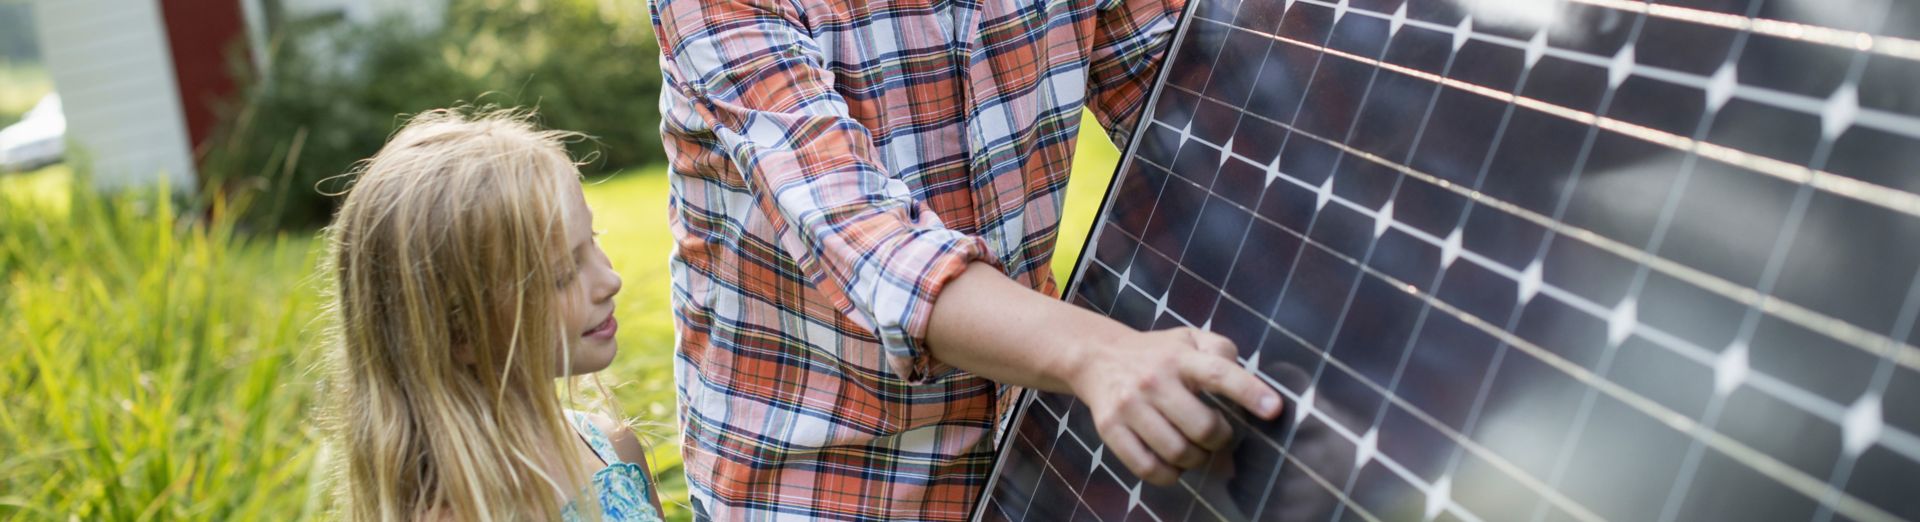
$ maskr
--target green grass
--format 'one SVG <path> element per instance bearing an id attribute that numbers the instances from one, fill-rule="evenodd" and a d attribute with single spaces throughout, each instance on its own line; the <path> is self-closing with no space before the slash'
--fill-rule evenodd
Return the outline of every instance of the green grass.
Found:
<path id="1" fill-rule="evenodd" d="M 0 180 L 0 370 L 0 520 L 236 520 L 317 518 L 326 505 L 317 482 L 319 447 L 311 424 L 319 325 L 318 240 L 300 234 L 245 237 L 228 221 L 180 218 L 165 198 L 135 195 L 105 198 L 78 190 L 68 169 L 57 166 Z M 621 354 L 603 375 L 628 414 L 640 418 L 669 519 L 689 519 L 674 425 L 672 318 L 668 303 L 667 179 L 659 169 L 646 169 L 587 186 L 606 250 L 627 284 L 618 299 Z M 1073 264 L 1118 156 L 1098 132 L 1086 132 L 1074 169 L 1055 267 L 1064 278 Z"/>
<path id="2" fill-rule="evenodd" d="M 11 206 L 29 206 L 39 213 L 60 217 L 66 216 L 69 210 L 72 169 L 64 164 L 56 164 L 30 172 L 11 174 L 0 173 L 0 204 Z"/>

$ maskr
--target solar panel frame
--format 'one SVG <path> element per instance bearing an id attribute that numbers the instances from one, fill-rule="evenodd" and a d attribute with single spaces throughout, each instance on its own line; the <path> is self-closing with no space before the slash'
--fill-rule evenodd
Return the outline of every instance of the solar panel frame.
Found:
<path id="1" fill-rule="evenodd" d="M 1630 246 L 1630 243 L 1595 234 L 1592 237 L 1578 236 L 1576 233 L 1587 229 L 1570 226 L 1560 221 L 1557 210 L 1553 216 L 1518 202 L 1523 200 L 1511 197 L 1514 201 L 1507 201 L 1507 199 L 1484 196 L 1478 190 L 1477 180 L 1474 189 L 1455 196 L 1471 199 L 1473 206 L 1487 206 L 1499 210 L 1501 216 L 1512 214 L 1522 225 L 1559 233 L 1558 237 L 1564 241 L 1540 242 L 1537 252 L 1518 259 L 1531 260 L 1531 265 L 1506 259 L 1488 259 L 1488 253 L 1498 256 L 1494 249 L 1461 244 L 1457 232 L 1468 225 L 1463 217 L 1455 229 L 1456 235 L 1441 240 L 1443 257 L 1442 269 L 1463 257 L 1480 257 L 1472 262 L 1472 264 L 1484 264 L 1495 272 L 1500 272 L 1499 268 L 1506 268 L 1502 273 L 1489 272 L 1489 278 L 1519 283 L 1519 287 L 1510 290 L 1522 295 L 1505 316 L 1510 317 L 1508 325 L 1491 324 L 1491 325 L 1472 325 L 1483 330 L 1491 329 L 1498 332 L 1482 332 L 1482 333 L 1504 333 L 1512 337 L 1500 339 L 1500 351 L 1518 350 L 1531 353 L 1535 351 L 1550 355 L 1542 360 L 1548 361 L 1548 367 L 1557 364 L 1564 366 L 1549 369 L 1575 375 L 1586 375 L 1590 380 L 1582 383 L 1590 386 L 1580 390 L 1588 397 L 1586 404 L 1593 404 L 1592 395 L 1598 394 L 1615 403 L 1625 400 L 1646 401 L 1647 404 L 1626 404 L 1631 409 L 1641 410 L 1640 413 L 1663 411 L 1668 413 L 1675 411 L 1664 403 L 1662 397 L 1648 397 L 1613 382 L 1614 376 L 1596 372 L 1592 367 L 1595 362 L 1580 359 L 1581 353 L 1562 356 L 1519 335 L 1521 308 L 1529 304 L 1535 295 L 1554 294 L 1542 302 L 1562 303 L 1568 317 L 1587 316 L 1603 320 L 1596 327 L 1603 329 L 1608 345 L 1600 349 L 1604 352 L 1583 355 L 1610 359 L 1614 353 L 1661 354 L 1660 349 L 1671 349 L 1671 345 L 1692 346 L 1696 350 L 1702 348 L 1693 340 L 1678 337 L 1648 323 L 1638 307 L 1641 293 L 1651 288 L 1657 291 L 1672 291 L 1674 287 L 1686 287 L 1694 284 L 1695 286 L 1707 286 L 1711 291 L 1719 294 L 1737 294 L 1740 289 L 1751 290 L 1754 285 L 1742 282 L 1729 282 L 1721 277 L 1722 274 L 1703 271 L 1690 268 L 1694 265 L 1680 263 L 1647 249 Z M 1659 123 L 1659 115 L 1642 115 L 1636 118 L 1654 118 L 1635 121 L 1632 117 L 1612 118 L 1612 115 L 1585 112 L 1588 126 L 1594 134 L 1582 145 L 1583 149 L 1597 146 L 1592 142 L 1598 137 L 1605 138 L 1611 131 L 1654 145 L 1682 149 L 1686 154 L 1686 161 L 1707 164 L 1711 166 L 1699 171 L 1706 174 L 1699 174 L 1701 176 L 1717 175 L 1713 165 L 1716 162 L 1734 166 L 1727 175 L 1747 176 L 1756 173 L 1785 182 L 1801 184 L 1795 186 L 1811 187 L 1809 196 L 1806 190 L 1795 188 L 1795 198 L 1863 203 L 1870 209 L 1914 215 L 1920 207 L 1911 192 L 1904 192 L 1905 187 L 1894 186 L 1892 191 L 1875 191 L 1873 186 L 1861 187 L 1859 179 L 1842 176 L 1820 170 L 1821 166 L 1804 166 L 1762 155 L 1747 153 L 1740 148 L 1723 145 L 1719 139 L 1701 139 L 1708 136 L 1708 129 L 1700 128 L 1691 132 L 1691 139 L 1684 128 L 1668 128 Z M 1608 87 L 1605 96 L 1611 97 L 1614 93 L 1627 89 L 1628 82 L 1632 82 L 1636 92 L 1663 86 L 1685 85 L 1685 88 L 1705 93 L 1708 96 L 1702 101 L 1707 107 L 1700 108 L 1700 118 L 1704 127 L 1704 121 L 1711 121 L 1708 117 L 1721 111 L 1764 111 L 1767 107 L 1794 106 L 1796 109 L 1805 109 L 1809 98 L 1815 98 L 1816 96 L 1805 93 L 1756 89 L 1743 81 L 1725 80 L 1726 83 L 1720 78 L 1723 73 L 1730 74 L 1730 70 L 1703 68 L 1697 64 L 1689 65 L 1681 57 L 1669 62 L 1674 68 L 1654 68 L 1634 61 L 1631 44 L 1638 39 L 1629 35 L 1626 45 L 1617 48 L 1607 70 Z M 1780 335 L 1793 335 L 1791 331 L 1795 329 L 1801 330 L 1801 334 L 1830 336 L 1862 349 L 1866 355 L 1871 355 L 1869 364 L 1891 365 L 1896 358 L 1912 356 L 1902 351 L 1913 348 L 1909 343 L 1913 338 L 1911 306 L 1916 300 L 1909 295 L 1905 303 L 1897 307 L 1893 316 L 1886 319 L 1896 324 L 1892 330 L 1896 333 L 1879 334 L 1787 301 L 1774 301 L 1773 309 L 1765 298 L 1759 298 L 1759 304 L 1748 303 L 1754 308 L 1749 312 L 1758 314 L 1764 324 L 1760 328 L 1771 328 L 1783 332 Z M 1087 271 L 1093 267 L 1100 239 L 1102 238 L 1102 233 L 1109 223 L 1109 212 L 1124 184 L 1139 150 L 1149 140 L 1143 139 L 1155 126 L 1161 98 L 1169 90 L 1181 90 L 1183 86 L 1170 84 L 1169 76 L 1175 68 L 1171 66 L 1174 57 L 1181 56 L 1183 46 L 1187 43 L 1190 26 L 1196 23 L 1221 23 L 1217 21 L 1196 22 L 1195 13 L 1201 6 L 1209 4 L 1205 0 L 1190 1 L 1175 33 L 1172 45 L 1167 53 L 1169 65 L 1163 68 L 1098 213 L 1093 233 L 1088 234 L 1082 257 L 1068 281 L 1065 296 L 1072 299 L 1080 297 L 1081 285 L 1086 281 Z M 1839 397 L 1816 397 L 1811 399 L 1798 395 L 1808 391 L 1757 370 L 1742 379 L 1759 379 L 1760 384 L 1753 384 L 1753 381 L 1734 381 L 1735 391 L 1717 390 L 1714 400 L 1719 401 L 1739 393 L 1750 397 L 1763 397 L 1765 400 L 1785 400 L 1794 404 L 1792 411 L 1805 414 L 1813 422 L 1837 425 L 1852 420 L 1845 418 L 1864 408 L 1859 402 L 1849 405 L 1838 400 Z M 1381 44 L 1381 54 L 1373 59 L 1371 75 L 1387 67 L 1401 67 L 1404 70 L 1398 70 L 1397 72 L 1418 75 L 1420 73 L 1428 73 L 1433 79 L 1436 100 L 1448 88 L 1467 94 L 1500 100 L 1500 95 L 1504 95 L 1507 107 L 1500 128 L 1504 129 L 1515 111 L 1515 106 L 1563 118 L 1577 121 L 1580 111 L 1570 108 L 1573 104 L 1559 105 L 1530 96 L 1516 86 L 1509 86 L 1505 90 L 1485 87 L 1485 82 L 1447 82 L 1450 78 L 1447 74 L 1385 60 L 1386 43 Z M 1642 272 L 1645 283 L 1639 283 L 1625 297 L 1611 298 L 1606 296 L 1589 299 L 1585 292 L 1602 292 L 1606 289 L 1574 289 L 1570 284 L 1545 279 L 1542 275 L 1567 272 L 1567 263 L 1575 263 L 1580 268 L 1591 268 L 1596 270 L 1606 269 L 1600 265 L 1592 265 L 1606 259 L 1620 258 L 1630 266 L 1628 268 Z M 1587 65 L 1597 65 L 1591 62 L 1600 57 L 1595 55 L 1581 55 L 1579 52 L 1506 35 L 1489 34 L 1464 29 L 1481 29 L 1466 25 L 1471 21 L 1459 20 L 1454 33 L 1453 47 L 1456 54 L 1464 45 L 1472 45 L 1494 40 L 1496 44 L 1518 49 L 1528 54 L 1528 70 L 1540 63 L 1555 63 L 1555 61 L 1588 62 Z M 1389 236 L 1385 233 L 1402 231 L 1396 225 L 1410 229 L 1401 236 L 1421 231 L 1412 230 L 1414 223 L 1399 223 L 1390 219 L 1379 219 L 1380 215 L 1393 216 L 1393 208 L 1355 204 L 1360 193 L 1349 192 L 1335 195 L 1332 176 L 1325 179 L 1326 185 L 1320 188 L 1317 214 L 1321 207 L 1358 216 L 1359 221 L 1372 221 L 1376 225 L 1387 224 L 1365 238 L 1366 245 L 1359 247 L 1370 252 Z M 1330 243 L 1341 239 L 1337 235 L 1330 241 L 1325 236 L 1313 237 L 1311 227 L 1300 228 L 1301 240 L 1307 242 L 1309 245 L 1299 247 L 1300 253 L 1316 247 L 1326 251 L 1316 255 L 1317 258 L 1331 256 L 1337 262 L 1355 265 L 1351 289 L 1348 290 L 1347 307 L 1359 299 L 1359 287 L 1365 284 L 1400 283 L 1407 284 L 1408 280 L 1389 275 L 1386 269 L 1365 264 L 1365 256 L 1346 256 L 1337 245 L 1311 245 L 1315 240 Z M 1863 109 L 1880 119 L 1877 122 L 1861 123 L 1858 114 L 1845 115 L 1845 119 L 1849 119 L 1837 131 L 1833 129 L 1831 109 L 1837 105 L 1833 98 L 1839 98 L 1843 93 L 1836 93 L 1833 98 L 1822 100 L 1819 126 L 1826 135 L 1821 143 L 1830 150 L 1855 126 L 1871 127 L 1876 132 L 1911 132 L 1912 129 L 1888 128 L 1906 122 L 1887 119 L 1895 116 L 1907 117 L 1909 115 L 1883 108 L 1881 112 L 1873 113 L 1873 108 Z M 1892 452 L 1898 458 L 1911 457 L 1912 443 L 1906 440 L 1914 435 L 1902 426 L 1877 427 L 1873 436 L 1877 438 L 1863 443 L 1843 441 L 1851 455 L 1842 455 L 1851 464 L 1867 460 L 1862 457 L 1862 452 Z M 1825 483 L 1827 494 L 1819 500 L 1820 515 L 1866 516 L 1867 519 L 1891 514 L 1856 498 L 1850 489 L 1841 489 Z M 1025 391 L 1008 423 L 1003 423 L 999 457 L 996 470 L 1008 464 L 1010 449 L 1020 435 L 1017 432 L 1033 409 L 1042 402 L 1039 393 Z M 1708 439 L 1688 439 L 1687 467 L 1691 467 L 1700 461 L 1691 455 L 1701 453 L 1701 444 L 1712 446 L 1705 458 L 1721 457 L 1717 452 L 1757 451 L 1746 443 L 1723 436 L 1715 428 L 1704 428 L 1710 436 Z M 1454 187 L 1467 188 L 1467 180 L 1455 180 L 1445 175 L 1410 167 L 1414 162 L 1412 161 L 1416 151 L 1409 150 L 1408 153 L 1409 161 L 1376 161 L 1379 167 L 1393 169 L 1399 167 L 1396 185 L 1408 177 L 1421 178 L 1422 182 L 1449 189 L 1448 184 L 1457 183 Z M 1407 13 L 1405 7 L 1410 4 L 1400 3 L 1402 10 L 1392 15 L 1396 31 L 1415 26 L 1419 30 L 1430 30 L 1446 18 L 1434 12 L 1420 14 Z M 1588 519 L 1600 518 L 1589 512 L 1581 514 L 1582 505 L 1564 498 L 1552 498 L 1559 492 L 1551 485 L 1538 492 L 1549 499 L 1538 508 L 1550 513 L 1560 510 L 1576 511 L 1558 514 Z M 1287 5 L 1300 4 L 1344 11 L 1346 16 L 1375 16 L 1385 14 L 1367 11 L 1361 8 L 1350 8 L 1347 1 L 1334 2 L 1325 0 L 1287 0 Z M 1888 395 L 1896 384 L 1912 387 L 1903 380 L 1887 382 L 1886 379 L 1877 379 L 1878 384 L 1874 384 L 1874 388 L 1869 388 L 1865 396 L 1860 396 L 1861 403 L 1870 398 L 1898 399 L 1899 395 Z M 1685 11 L 1675 11 L 1684 8 L 1665 4 L 1647 4 L 1637 20 L 1671 17 L 1673 13 L 1687 14 Z M 1745 33 L 1736 38 L 1735 52 L 1744 44 L 1744 36 L 1769 35 L 1785 29 L 1757 24 L 1750 17 Z M 976 511 L 976 520 L 986 515 L 994 491 L 1002 477 L 997 470 L 984 491 Z M 1503 143 L 1503 139 L 1489 139 L 1488 146 L 1494 148 L 1484 153 L 1484 161 L 1481 163 L 1479 177 L 1483 180 Z M 1623 5 L 1636 4 L 1635 2 L 1619 2 L 1614 0 L 1577 0 L 1578 5 L 1619 10 Z M 1341 148 L 1340 157 L 1348 158 L 1359 157 L 1361 161 L 1375 158 L 1367 158 L 1359 149 L 1345 148 L 1343 144 L 1354 136 L 1341 140 L 1341 143 L 1322 143 L 1324 146 Z M 1701 426 L 1701 420 L 1683 414 L 1675 414 L 1678 418 L 1661 418 L 1659 420 L 1669 425 Z M 1496 468 L 1515 465 L 1491 454 L 1468 456 L 1483 461 L 1479 464 Z M 1847 37 L 1844 30 L 1815 27 L 1811 39 Z M 1895 38 L 1884 48 L 1889 50 L 1873 49 L 1877 53 L 1917 52 L 1901 46 L 1911 42 Z M 1203 144 L 1223 151 L 1222 157 L 1234 151 L 1231 138 L 1224 142 L 1201 138 Z M 1555 469 L 1565 469 L 1564 461 L 1573 457 L 1575 448 L 1570 447 L 1557 450 Z M 1790 254 L 1794 249 L 1791 238 L 1774 241 L 1776 255 Z M 1452 306 L 1437 294 L 1424 297 L 1424 308 Z M 1885 408 L 1876 402 L 1872 407 L 1879 414 L 1887 417 L 1900 417 L 1903 414 L 1912 412 Z M 1648 331 L 1675 337 L 1651 344 L 1635 338 L 1648 335 Z M 1675 494 L 1660 516 L 1670 519 L 1674 516 L 1673 510 L 1678 509 L 1679 505 L 1673 503 L 1675 498 L 1684 500 L 1685 495 Z M 1752 461 L 1761 463 L 1762 465 L 1787 465 L 1791 468 L 1793 463 L 1785 463 L 1763 454 Z M 1323 354 L 1330 353 L 1332 345 L 1329 343 L 1318 343 L 1326 363 L 1342 364 L 1343 371 L 1352 372 L 1344 369 L 1343 363 Z M 1185 89 L 1184 95 L 1207 100 L 1207 87 Z M 1888 449 L 1886 438 L 1888 432 L 1902 438 L 1902 449 Z M 1471 321 L 1474 317 L 1501 317 L 1501 314 L 1458 313 L 1460 310 L 1453 310 L 1460 319 Z M 1384 405 L 1379 411 L 1373 425 L 1385 422 L 1385 415 L 1400 410 Z M 1717 363 L 1734 357 L 1732 346 L 1713 354 Z M 1540 268 L 1550 251 L 1557 255 L 1551 262 L 1562 264 L 1551 271 Z M 1291 129 L 1288 134 L 1303 134 L 1318 140 L 1318 133 L 1297 130 L 1294 125 L 1282 124 Z M 1472 434 L 1458 433 L 1452 435 L 1456 442 L 1471 443 L 1474 441 Z M 1885 348 L 1885 353 L 1875 353 L 1868 345 L 1871 343 L 1894 343 Z M 1738 347 L 1739 364 L 1749 364 L 1747 347 Z M 1344 51 L 1331 47 L 1331 43 L 1323 43 L 1318 47 L 1322 54 Z M 1428 242 L 1443 237 L 1441 231 L 1427 230 Z M 1247 358 L 1249 350 L 1263 350 L 1261 346 L 1242 346 L 1242 356 Z M 1347 114 L 1344 117 L 1357 127 L 1360 114 Z M 1683 468 L 1679 478 L 1689 477 L 1700 470 Z M 1432 290 L 1432 288 L 1418 288 L 1415 284 L 1408 284 L 1409 292 Z M 1409 357 L 1416 349 L 1412 341 L 1403 350 Z M 1396 398 L 1390 390 L 1382 392 L 1386 395 L 1383 400 L 1391 402 Z M 1670 202 L 1667 210 L 1660 211 L 1663 216 L 1672 212 L 1676 203 Z M 1564 197 L 1572 197 L 1576 187 L 1564 189 Z M 1609 385 L 1627 393 L 1613 393 L 1600 388 L 1607 388 Z M 1234 163 L 1227 157 L 1216 158 L 1222 165 Z M 1716 389 L 1726 385 L 1718 381 L 1719 374 L 1715 373 L 1716 382 L 1712 383 Z M 1806 222 L 1787 220 L 1796 229 Z M 1558 483 L 1560 472 L 1553 472 L 1553 477 L 1547 480 Z M 1441 506 L 1441 515 L 1458 506 Z M 1683 171 L 1683 175 L 1696 173 L 1694 165 Z M 1428 519 L 1435 514 L 1432 506 L 1426 506 Z M 1535 39 L 1544 41 L 1544 31 L 1534 34 Z M 1792 485 L 1803 489 L 1819 487 L 1806 484 Z M 1226 292 L 1226 286 L 1213 284 L 1217 291 Z M 1782 472 L 1791 476 L 1791 473 L 1813 476 L 1813 474 L 1793 471 Z M 1667 9 L 1667 15 L 1651 14 L 1659 9 Z M 1697 258 L 1691 259 L 1695 264 L 1711 264 Z M 1343 322 L 1349 314 L 1344 310 L 1338 316 Z M 1626 73 L 1621 73 L 1622 54 L 1626 56 L 1624 69 Z M 1477 408 L 1485 398 L 1476 396 L 1475 407 Z M 1521 485 L 1538 491 L 1542 488 L 1539 485 Z M 1167 326 L 1165 321 L 1151 323 L 1149 326 Z M 1060 425 L 1062 433 L 1068 432 L 1064 419 Z M 1810 159 L 1807 162 L 1812 164 L 1821 164 L 1824 160 Z M 1338 420 L 1324 420 L 1328 425 L 1341 424 Z M 1898 324 L 1906 324 L 1904 336 L 1898 333 L 1901 329 Z M 1837 413 L 1842 417 L 1835 421 L 1836 407 L 1845 408 Z M 1144 236 L 1134 240 L 1142 244 L 1149 240 Z M 1840 34 L 1819 33 L 1819 29 L 1826 29 Z M 1470 95 L 1451 101 L 1474 100 Z M 1578 251 L 1578 254 L 1563 254 L 1561 249 L 1567 249 L 1568 251 Z M 1312 348 L 1317 344 L 1294 339 Z M 1429 488 L 1446 488 L 1437 484 L 1425 484 Z M 1581 418 L 1585 418 L 1587 406 L 1582 405 Z M 1827 42 L 1828 45 L 1840 45 L 1846 42 L 1836 41 Z M 1440 104 L 1433 101 L 1428 103 L 1429 110 Z M 1678 194 L 1672 197 L 1675 200 L 1692 194 Z M 1236 416 L 1236 421 L 1243 424 L 1249 420 Z M 1808 203 L 1797 203 L 1798 208 L 1810 207 Z M 1355 113 L 1363 112 L 1365 107 L 1354 107 Z M 1101 268 L 1118 273 L 1118 267 Z M 1290 396 L 1296 405 L 1302 397 Z M 1585 161 L 1587 152 L 1583 150 L 1580 161 Z M 1398 199 L 1390 192 L 1388 202 Z M 1340 130 L 1338 126 L 1318 130 Z M 1817 409 L 1802 406 L 1811 402 Z M 1607 302 L 1617 302 L 1612 306 L 1598 304 Z M 1578 437 L 1566 444 L 1578 444 Z M 1528 73 L 1520 73 L 1523 83 Z M 1911 364 L 1902 363 L 1899 366 L 1911 368 Z M 1237 28 L 1229 27 L 1224 31 L 1233 32 Z M 1370 90 L 1372 88 L 1373 80 L 1369 80 L 1367 83 Z M 1205 279 L 1204 276 L 1188 276 L 1196 279 Z M 1209 188 L 1202 191 L 1215 196 Z M 1862 55 L 1870 54 L 1867 49 L 1862 49 Z M 1170 177 L 1179 178 L 1181 174 L 1173 173 Z M 1331 328 L 1336 331 L 1341 327 L 1333 324 Z M 1753 465 L 1749 461 L 1735 465 Z M 1350 500 L 1342 497 L 1342 503 L 1350 503 Z M 1816 335 L 1806 330 L 1820 330 Z M 1283 279 L 1292 282 L 1291 274 Z M 1753 391 L 1770 386 L 1770 390 Z M 1354 474 L 1360 473 L 1360 469 L 1350 470 Z M 1751 4 L 1751 9 L 1757 9 L 1758 4 Z M 1316 367 L 1316 375 L 1324 366 Z M 1290 438 L 1295 430 L 1287 430 Z M 1423 19 L 1422 16 L 1432 16 L 1434 19 Z M 1336 205 L 1327 205 L 1330 198 Z M 1277 183 L 1269 177 L 1268 184 Z M 1183 265 L 1179 260 L 1173 261 L 1176 265 Z M 1083 448 L 1089 451 L 1099 451 L 1093 448 Z M 1849 82 L 1857 81 L 1857 74 Z M 1852 110 L 1863 110 L 1856 105 Z M 1346 53 L 1364 59 L 1364 56 Z M 1846 352 L 1853 355 L 1861 355 L 1860 353 Z M 1805 112 L 1792 112 L 1793 114 L 1805 114 Z M 1818 409 L 1824 412 L 1814 412 L 1810 410 Z M 1864 449 L 1856 447 L 1865 443 Z M 1565 239 L 1567 237 L 1578 237 L 1578 239 Z M 1434 281 L 1440 281 L 1436 273 Z M 1754 274 L 1755 277 L 1763 277 L 1762 274 Z M 1331 341 L 1338 338 L 1325 337 Z M 1168 165 L 1168 169 L 1173 170 L 1173 165 Z M 1837 393 L 1843 396 L 1850 392 Z M 1721 57 L 1722 62 L 1730 58 Z M 1722 287 L 1733 286 L 1732 290 Z M 1165 313 L 1156 315 L 1164 318 Z M 1770 264 L 1784 263 L 1770 261 Z M 1166 295 L 1163 287 L 1161 294 Z M 1238 91 L 1226 91 L 1230 94 Z M 1832 495 L 1839 495 L 1837 500 Z M 1915 279 L 1916 282 L 1920 282 L 1920 278 Z M 1573 114 L 1574 117 L 1568 117 L 1569 114 Z M 1752 337 L 1752 334 L 1746 334 L 1748 337 Z M 1161 303 L 1161 306 L 1165 306 L 1165 303 Z M 1693 481 L 1689 481 L 1687 484 L 1691 484 Z"/>

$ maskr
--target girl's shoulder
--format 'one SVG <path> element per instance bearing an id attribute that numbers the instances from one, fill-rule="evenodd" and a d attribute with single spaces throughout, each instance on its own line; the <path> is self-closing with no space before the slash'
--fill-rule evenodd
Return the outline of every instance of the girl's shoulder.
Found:
<path id="1" fill-rule="evenodd" d="M 609 465 L 593 474 L 590 494 L 596 498 L 603 520 L 627 520 L 653 522 L 660 520 L 657 492 L 653 489 L 644 449 L 631 429 L 619 422 L 600 414 L 569 410 L 566 415 L 594 452 Z M 581 506 L 576 503 L 569 503 L 561 519 L 571 521 L 580 519 L 575 511 Z"/>
<path id="2" fill-rule="evenodd" d="M 619 461 L 645 465 L 646 450 L 630 427 L 624 423 L 598 413 L 574 410 L 567 410 L 568 416 L 578 430 L 591 439 L 595 438 L 609 448 Z"/>

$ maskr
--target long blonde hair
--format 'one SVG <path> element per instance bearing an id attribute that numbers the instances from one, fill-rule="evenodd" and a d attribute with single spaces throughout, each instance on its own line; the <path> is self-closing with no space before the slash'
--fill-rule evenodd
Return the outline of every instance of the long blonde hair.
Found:
<path id="1" fill-rule="evenodd" d="M 579 176 L 562 143 L 576 134 L 535 129 L 524 112 L 438 110 L 413 117 L 376 155 L 362 162 L 351 175 L 352 187 L 328 232 L 331 250 L 328 269 L 337 277 L 331 307 L 337 328 L 326 387 L 325 425 L 344 461 L 334 476 L 342 513 L 357 521 L 413 520 L 431 515 L 462 520 L 551 519 L 586 476 L 571 452 L 555 453 L 554 442 L 575 439 L 554 384 L 566 367 L 559 287 L 568 260 L 563 194 Z"/>

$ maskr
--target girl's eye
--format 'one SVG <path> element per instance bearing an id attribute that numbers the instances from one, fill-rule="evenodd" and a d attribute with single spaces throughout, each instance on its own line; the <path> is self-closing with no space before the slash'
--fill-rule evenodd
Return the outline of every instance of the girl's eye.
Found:
<path id="1" fill-rule="evenodd" d="M 577 271 L 569 271 L 562 274 L 557 280 L 556 286 L 560 288 L 564 288 L 571 284 L 577 275 Z"/>

